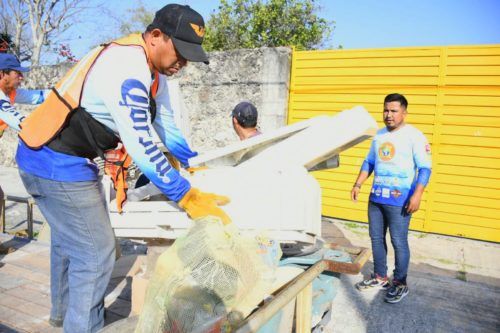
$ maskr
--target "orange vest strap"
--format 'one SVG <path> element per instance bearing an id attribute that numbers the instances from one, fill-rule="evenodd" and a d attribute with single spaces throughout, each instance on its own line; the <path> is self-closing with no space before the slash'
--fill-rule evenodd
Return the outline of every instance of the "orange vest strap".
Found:
<path id="1" fill-rule="evenodd" d="M 113 44 L 128 46 L 137 46 L 142 48 L 147 56 L 147 51 L 145 42 L 140 34 L 133 34 L 97 48 L 92 51 L 77 63 L 56 85 L 43 103 L 27 116 L 21 125 L 21 130 L 19 134 L 20 139 L 29 147 L 33 149 L 39 149 L 58 135 L 68 122 L 73 111 L 80 106 L 81 98 L 84 85 L 87 76 L 97 59 L 106 48 Z"/>
<path id="2" fill-rule="evenodd" d="M 140 34 L 135 34 L 119 39 L 95 49 L 78 62 L 56 85 L 43 104 L 37 108 L 23 121 L 19 135 L 20 139 L 28 146 L 33 149 L 39 149 L 56 137 L 66 125 L 72 114 L 80 106 L 82 93 L 87 76 L 98 58 L 106 48 L 114 44 L 125 46 L 134 46 L 141 47 L 148 59 L 146 44 Z M 122 207 L 127 197 L 126 192 L 128 188 L 126 181 L 127 170 L 132 160 L 123 146 L 118 149 L 105 152 L 105 173 L 111 177 L 116 191 L 116 199 L 118 211 L 122 213 Z M 155 77 L 151 89 L 152 96 L 155 97 L 158 89 L 159 81 L 159 73 L 154 71 Z"/>
<path id="3" fill-rule="evenodd" d="M 104 167 L 105 174 L 111 177 L 116 194 L 116 201 L 118 212 L 122 214 L 122 209 L 123 205 L 127 198 L 128 185 L 126 181 L 129 166 L 131 165 L 132 161 L 131 157 L 128 154 L 122 145 L 121 148 L 107 152 Z"/>
<path id="4" fill-rule="evenodd" d="M 14 104 L 16 95 L 17 95 L 17 91 L 15 89 L 9 94 L 10 104 L 12 105 Z"/>
<path id="5" fill-rule="evenodd" d="M 159 73 L 160 72 L 156 71 L 154 73 L 154 80 L 151 87 L 151 94 L 152 98 L 156 98 L 157 93 L 159 86 Z"/>

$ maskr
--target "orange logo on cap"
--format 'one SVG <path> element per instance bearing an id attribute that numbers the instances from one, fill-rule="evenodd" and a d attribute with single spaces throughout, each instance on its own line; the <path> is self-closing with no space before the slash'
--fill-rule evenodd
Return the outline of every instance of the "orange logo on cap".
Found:
<path id="1" fill-rule="evenodd" d="M 200 38 L 204 37 L 205 33 L 205 28 L 202 26 L 197 25 L 193 23 L 190 23 L 190 24 L 197 36 L 202 37 Z"/>

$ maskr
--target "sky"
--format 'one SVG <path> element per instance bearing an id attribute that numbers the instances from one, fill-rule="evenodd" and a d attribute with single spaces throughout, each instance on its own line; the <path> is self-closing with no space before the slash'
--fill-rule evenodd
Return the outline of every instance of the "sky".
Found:
<path id="1" fill-rule="evenodd" d="M 395 47 L 461 45 L 472 44 L 500 44 L 500 0 L 315 0 L 321 8 L 318 14 L 329 21 L 334 21 L 335 28 L 330 39 L 326 44 L 327 48 L 337 48 L 341 46 L 346 49 L 380 48 Z M 127 8 L 134 8 L 138 2 L 129 0 L 109 0 L 104 2 L 109 12 L 102 10 L 101 14 L 93 15 L 90 21 L 82 17 L 80 23 L 75 24 L 69 32 L 68 43 L 76 57 L 80 58 L 93 46 L 113 36 L 118 30 L 118 23 L 109 16 L 119 17 L 125 15 Z M 187 4 L 197 11 L 208 21 L 209 15 L 218 9 L 219 0 L 177 0 L 176 3 Z M 151 0 L 142 2 L 154 12 L 169 1 Z M 91 3 L 99 0 L 90 0 Z"/>

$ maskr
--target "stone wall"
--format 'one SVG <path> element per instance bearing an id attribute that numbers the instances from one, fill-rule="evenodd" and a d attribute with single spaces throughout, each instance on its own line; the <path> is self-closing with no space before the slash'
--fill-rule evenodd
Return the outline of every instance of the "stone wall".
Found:
<path id="1" fill-rule="evenodd" d="M 214 52 L 210 54 L 210 64 L 191 63 L 176 77 L 172 79 L 173 104 L 179 112 L 176 118 L 179 126 L 190 141 L 193 149 L 201 152 L 218 147 L 221 147 L 238 140 L 233 130 L 230 115 L 232 109 L 239 101 L 248 100 L 255 104 L 259 112 L 259 126 L 263 132 L 280 127 L 286 124 L 290 72 L 291 50 L 287 48 L 267 48 L 238 50 L 223 52 Z M 69 69 L 69 65 L 60 65 L 35 68 L 27 75 L 23 86 L 27 88 L 37 88 L 50 87 Z M 15 165 L 14 159 L 17 137 L 13 130 L 7 130 L 0 142 L 0 164 L 10 166 Z M 32 107 L 18 105 L 18 109 L 28 113 Z"/>

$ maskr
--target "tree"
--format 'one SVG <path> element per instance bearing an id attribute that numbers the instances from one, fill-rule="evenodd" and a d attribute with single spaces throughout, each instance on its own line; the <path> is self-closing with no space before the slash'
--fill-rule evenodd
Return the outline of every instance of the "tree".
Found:
<path id="1" fill-rule="evenodd" d="M 86 6 L 87 1 L 81 0 L 2 0 L 0 7 L 2 13 L 0 16 L 0 28 L 2 32 L 13 36 L 14 52 L 22 61 L 30 60 L 33 66 L 39 65 L 43 47 L 50 51 L 53 50 L 52 44 L 59 44 L 58 39 L 69 27 L 77 22 L 77 15 L 90 8 Z"/>
<path id="2" fill-rule="evenodd" d="M 128 17 L 121 21 L 120 32 L 127 35 L 133 33 L 143 32 L 147 26 L 153 21 L 155 13 L 146 8 L 142 1 L 141 1 L 137 7 L 132 9 L 127 9 Z"/>
<path id="3" fill-rule="evenodd" d="M 321 8 L 312 0 L 222 0 L 218 11 L 212 14 L 207 23 L 207 32 L 203 46 L 208 50 L 224 50 L 240 48 L 253 48 L 266 46 L 270 47 L 283 46 L 293 46 L 299 49 L 314 49 L 320 47 L 329 37 L 334 27 L 334 21 L 328 21 L 315 14 Z"/>
<path id="4" fill-rule="evenodd" d="M 22 1 L 10 0 L 3 0 L 0 5 L 0 30 L 2 31 L 2 35 L 9 36 L 10 42 L 8 52 L 15 54 L 21 61 L 28 60 L 31 56 L 27 41 L 25 27 L 28 21 L 26 12 L 22 9 L 24 8 Z"/>
<path id="5" fill-rule="evenodd" d="M 72 52 L 72 51 L 69 45 L 68 44 L 64 44 L 60 43 L 58 48 L 55 48 L 54 51 L 58 53 L 56 54 L 61 57 L 66 62 L 74 63 L 78 62 L 78 61 Z"/>

